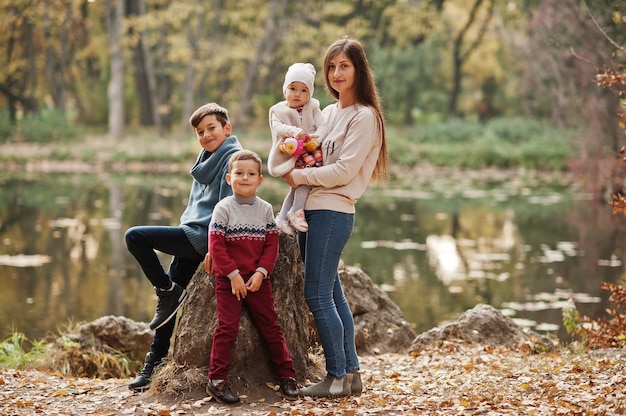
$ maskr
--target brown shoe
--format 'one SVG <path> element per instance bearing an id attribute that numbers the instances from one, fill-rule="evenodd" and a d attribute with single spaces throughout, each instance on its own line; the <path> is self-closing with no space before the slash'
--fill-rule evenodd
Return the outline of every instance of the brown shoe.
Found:
<path id="1" fill-rule="evenodd" d="M 289 400 L 294 400 L 302 396 L 302 395 L 295 379 L 290 377 L 281 380 L 280 385 L 280 390 L 283 395 Z"/>
<path id="2" fill-rule="evenodd" d="M 211 396 L 218 402 L 224 404 L 236 404 L 240 402 L 240 398 L 233 392 L 227 380 L 215 381 L 209 379 L 207 385 L 206 390 L 207 394 Z"/>

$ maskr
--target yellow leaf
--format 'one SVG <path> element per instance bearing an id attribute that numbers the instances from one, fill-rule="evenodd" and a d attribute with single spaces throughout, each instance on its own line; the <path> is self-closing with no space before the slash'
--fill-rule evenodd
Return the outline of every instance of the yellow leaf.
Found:
<path id="1" fill-rule="evenodd" d="M 70 393 L 65 390 L 61 390 L 57 391 L 54 395 L 55 396 L 68 396 Z"/>

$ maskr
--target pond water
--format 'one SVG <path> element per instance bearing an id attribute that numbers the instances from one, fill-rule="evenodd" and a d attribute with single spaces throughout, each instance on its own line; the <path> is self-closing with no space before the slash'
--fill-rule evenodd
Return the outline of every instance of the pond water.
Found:
<path id="1" fill-rule="evenodd" d="M 396 301 L 406 319 L 420 333 L 455 318 L 478 303 L 492 304 L 523 325 L 539 331 L 555 332 L 563 340 L 569 340 L 562 326 L 562 307 L 573 301 L 583 315 L 600 316 L 607 306 L 607 293 L 599 288 L 603 281 L 618 282 L 623 273 L 624 233 L 607 205 L 591 201 L 567 175 L 517 171 L 448 171 L 426 169 L 403 173 L 386 186 L 371 187 L 358 203 L 355 232 L 344 252 L 344 264 L 359 266 Z M 0 309 L 0 335 L 3 340 L 18 330 L 31 339 L 40 339 L 73 323 L 93 320 L 106 314 L 123 315 L 146 322 L 152 318 L 156 300 L 151 286 L 123 244 L 124 230 L 136 224 L 177 225 L 188 194 L 190 182 L 186 174 L 138 174 L 134 175 L 19 173 L 3 173 L 0 177 Z M 278 209 L 286 190 L 285 184 L 266 175 L 260 194 Z M 169 256 L 162 255 L 163 264 L 169 264 Z"/>

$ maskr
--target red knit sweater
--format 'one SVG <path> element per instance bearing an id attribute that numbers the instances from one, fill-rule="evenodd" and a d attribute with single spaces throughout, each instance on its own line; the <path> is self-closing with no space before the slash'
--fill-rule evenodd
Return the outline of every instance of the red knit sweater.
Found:
<path id="1" fill-rule="evenodd" d="M 234 195 L 221 200 L 215 207 L 209 229 L 209 251 L 213 265 L 213 271 L 216 276 L 226 276 L 231 280 L 238 272 L 245 278 L 249 277 L 256 271 L 260 271 L 268 278 L 272 272 L 278 255 L 279 237 L 274 218 L 271 204 L 258 197 L 250 204 L 236 202 Z"/>

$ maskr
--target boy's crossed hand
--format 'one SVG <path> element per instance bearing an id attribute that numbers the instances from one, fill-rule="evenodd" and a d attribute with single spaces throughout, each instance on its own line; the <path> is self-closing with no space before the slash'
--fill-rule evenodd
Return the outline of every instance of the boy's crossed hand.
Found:
<path id="1" fill-rule="evenodd" d="M 248 280 L 245 284 L 242 277 L 239 273 L 231 279 L 231 283 L 232 293 L 236 296 L 238 301 L 245 299 L 248 291 L 255 292 L 259 290 L 263 282 L 264 278 L 263 272 L 256 271 Z"/>

